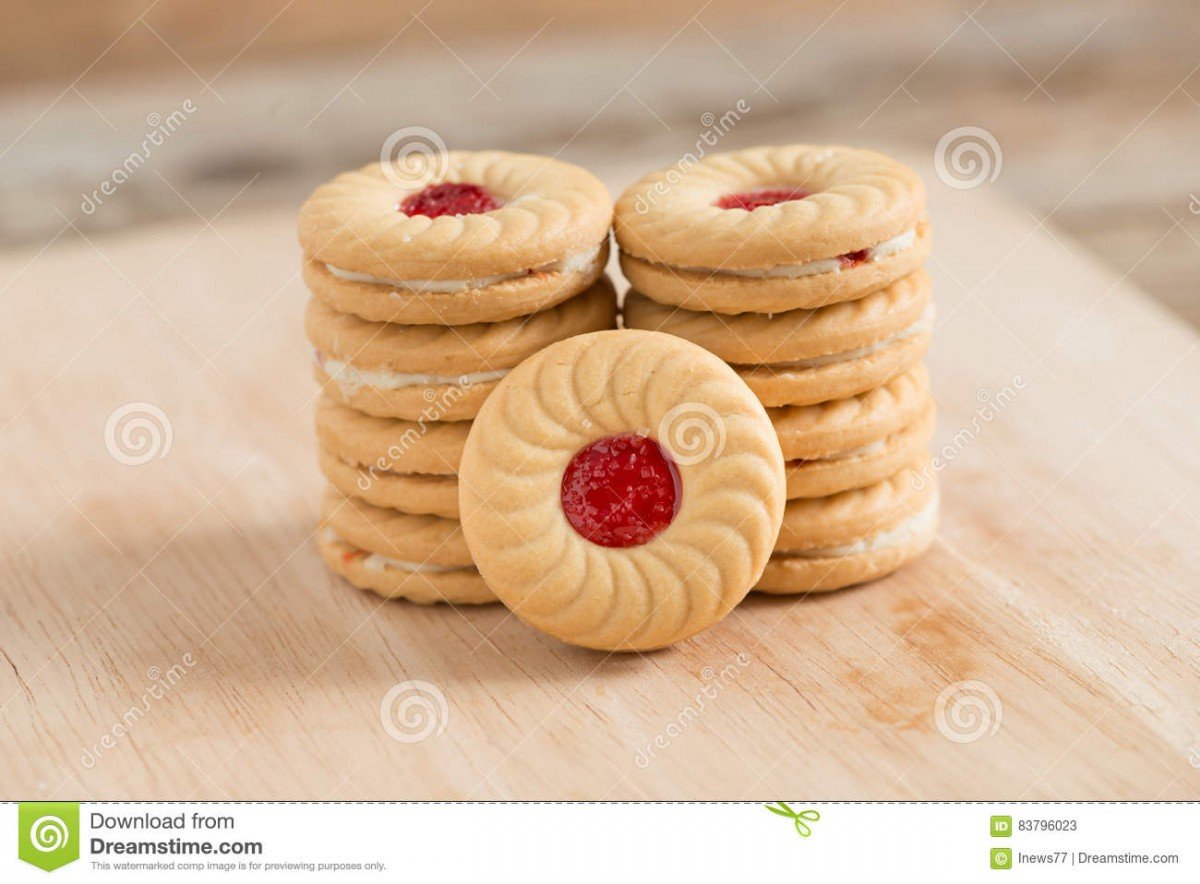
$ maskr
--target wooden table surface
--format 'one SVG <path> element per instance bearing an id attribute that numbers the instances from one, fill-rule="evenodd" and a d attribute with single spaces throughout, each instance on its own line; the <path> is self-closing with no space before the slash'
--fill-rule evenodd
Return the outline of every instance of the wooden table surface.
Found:
<path id="1" fill-rule="evenodd" d="M 103 238 L 66 233 L 49 246 L 0 259 L 5 306 L 0 451 L 8 472 L 0 508 L 0 703 L 0 783 L 4 798 L 945 798 L 1200 798 L 1200 551 L 1200 399 L 1196 332 L 986 187 L 960 192 L 931 181 L 939 323 L 930 363 L 940 410 L 944 522 L 937 545 L 919 563 L 869 587 L 806 600 L 751 598 L 724 622 L 678 647 L 648 655 L 608 656 L 568 647 L 528 629 L 498 606 L 458 610 L 381 602 L 328 575 L 312 542 L 320 495 L 311 424 L 314 391 L 301 322 L 304 300 L 290 210 L 224 215 L 210 225 L 184 221 Z M 105 428 L 109 417 L 128 404 L 159 425 L 146 462 Z M 422 681 L 432 721 L 387 722 L 402 741 L 389 736 L 380 708 L 401 712 L 399 682 Z M 633 169 L 598 169 L 615 191 Z"/>

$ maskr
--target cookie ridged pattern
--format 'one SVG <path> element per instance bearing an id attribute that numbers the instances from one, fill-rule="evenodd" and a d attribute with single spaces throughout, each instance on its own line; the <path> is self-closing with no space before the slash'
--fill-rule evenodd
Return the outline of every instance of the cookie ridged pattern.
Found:
<path id="1" fill-rule="evenodd" d="M 623 251 L 654 263 L 682 267 L 753 269 L 824 259 L 866 248 L 915 227 L 924 215 L 924 187 L 919 177 L 904 165 L 875 151 L 830 146 L 796 145 L 788 147 L 762 147 L 705 157 L 677 182 L 678 169 L 670 168 L 650 174 L 631 186 L 617 202 L 616 234 Z M 720 209 L 714 204 L 723 194 L 781 184 L 811 190 L 811 196 L 749 211 Z M 650 211 L 639 211 L 639 206 L 649 203 Z"/>
<path id="2" fill-rule="evenodd" d="M 486 580 L 519 617 L 546 632 L 576 644 L 608 650 L 646 650 L 682 640 L 725 616 L 742 598 L 764 568 L 782 516 L 783 491 L 782 457 L 761 406 L 723 363 L 701 349 L 663 335 L 624 330 L 590 335 L 550 347 L 512 373 L 485 405 L 468 440 L 463 459 L 460 504 L 467 540 Z M 574 454 L 594 440 L 625 433 L 647 433 L 669 452 L 689 438 L 671 440 L 673 418 L 683 418 L 690 407 L 695 415 L 717 417 L 708 437 L 713 448 L 704 457 L 676 457 L 682 495 L 676 518 L 660 533 L 640 546 L 612 550 L 585 539 L 566 521 L 559 493 L 564 470 Z"/>
<path id="3" fill-rule="evenodd" d="M 611 205 L 603 185 L 583 168 L 547 158 L 495 151 L 453 152 L 426 160 L 426 170 L 406 170 L 401 181 L 378 162 L 344 174 L 317 188 L 300 210 L 299 229 L 302 248 L 309 257 L 346 270 L 386 278 L 459 279 L 490 276 L 540 266 L 598 246 L 606 238 L 611 218 Z M 502 200 L 501 208 L 480 214 L 409 217 L 397 211 L 397 203 L 435 182 L 468 182 L 482 185 Z"/>

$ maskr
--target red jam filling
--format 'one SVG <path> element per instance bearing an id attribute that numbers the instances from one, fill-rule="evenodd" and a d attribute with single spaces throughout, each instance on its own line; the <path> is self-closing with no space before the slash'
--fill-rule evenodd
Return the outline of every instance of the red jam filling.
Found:
<path id="1" fill-rule="evenodd" d="M 838 256 L 838 259 L 841 264 L 842 269 L 847 269 L 862 264 L 867 260 L 869 253 L 869 249 L 863 249 Z"/>
<path id="2" fill-rule="evenodd" d="M 669 525 L 678 511 L 681 498 L 680 478 L 676 466 L 656 441 L 640 435 L 622 434 L 605 437 L 590 443 L 575 454 L 564 472 L 561 485 L 561 506 L 570 524 L 581 536 L 602 547 L 623 548 L 644 544 Z"/>
<path id="3" fill-rule="evenodd" d="M 410 217 L 418 215 L 434 218 L 445 215 L 463 215 L 489 212 L 500 207 L 500 202 L 485 188 L 477 184 L 445 182 L 428 186 L 418 193 L 412 194 L 397 204 L 397 210 Z"/>
<path id="4" fill-rule="evenodd" d="M 717 201 L 716 206 L 722 209 L 733 209 L 738 208 L 750 211 L 760 207 L 773 205 L 783 202 L 803 199 L 811 193 L 798 188 L 767 188 L 757 190 L 727 194 Z"/>

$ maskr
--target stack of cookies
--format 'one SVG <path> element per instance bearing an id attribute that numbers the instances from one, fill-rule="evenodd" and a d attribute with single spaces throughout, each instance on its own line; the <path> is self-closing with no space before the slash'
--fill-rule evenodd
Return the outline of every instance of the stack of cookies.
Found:
<path id="1" fill-rule="evenodd" d="M 316 412 L 320 467 L 329 481 L 318 543 L 327 565 L 357 587 L 418 602 L 482 603 L 496 599 L 476 570 L 459 523 L 457 471 L 472 419 L 502 377 L 520 362 L 550 344 L 575 335 L 615 327 L 616 294 L 605 276 L 612 206 L 604 186 L 583 168 L 541 157 L 497 152 L 451 152 L 404 155 L 401 163 L 383 162 L 341 175 L 316 189 L 300 210 L 299 237 L 304 254 L 303 277 L 313 296 L 306 315 L 306 332 L 314 348 L 315 374 L 324 391 Z"/>
<path id="2" fill-rule="evenodd" d="M 911 168 L 876 152 L 832 146 L 793 145 L 708 156 L 685 169 L 676 166 L 646 176 L 627 190 L 616 206 L 616 232 L 622 269 L 633 285 L 623 305 L 626 327 L 666 331 L 697 343 L 729 363 L 766 406 L 785 455 L 788 499 L 779 540 L 756 590 L 782 594 L 837 589 L 888 574 L 928 548 L 936 531 L 938 495 L 927 452 L 936 416 L 923 359 L 934 323 L 929 279 L 922 268 L 930 246 L 923 185 Z"/>

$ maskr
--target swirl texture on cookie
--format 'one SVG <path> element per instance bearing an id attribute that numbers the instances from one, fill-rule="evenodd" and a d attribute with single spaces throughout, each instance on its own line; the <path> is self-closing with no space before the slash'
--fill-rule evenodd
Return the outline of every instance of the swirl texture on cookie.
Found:
<path id="1" fill-rule="evenodd" d="M 856 298 L 918 269 L 929 251 L 923 183 L 909 167 L 874 151 L 825 145 L 795 145 L 757 148 L 706 156 L 684 171 L 673 167 L 649 174 L 626 190 L 616 205 L 615 226 L 624 271 L 637 290 L 662 303 L 729 314 L 808 308 Z"/>
<path id="2" fill-rule="evenodd" d="M 611 201 L 603 185 L 590 173 L 578 166 L 544 157 L 495 151 L 469 152 L 454 151 L 408 158 L 403 167 L 380 162 L 343 174 L 317 188 L 300 209 L 299 241 L 305 254 L 347 280 L 386 283 L 413 290 L 446 291 L 472 287 L 472 281 L 560 271 L 593 261 L 606 238 L 611 218 Z M 406 202 L 445 183 L 467 183 L 483 189 L 493 201 L 461 214 L 406 214 Z"/>

